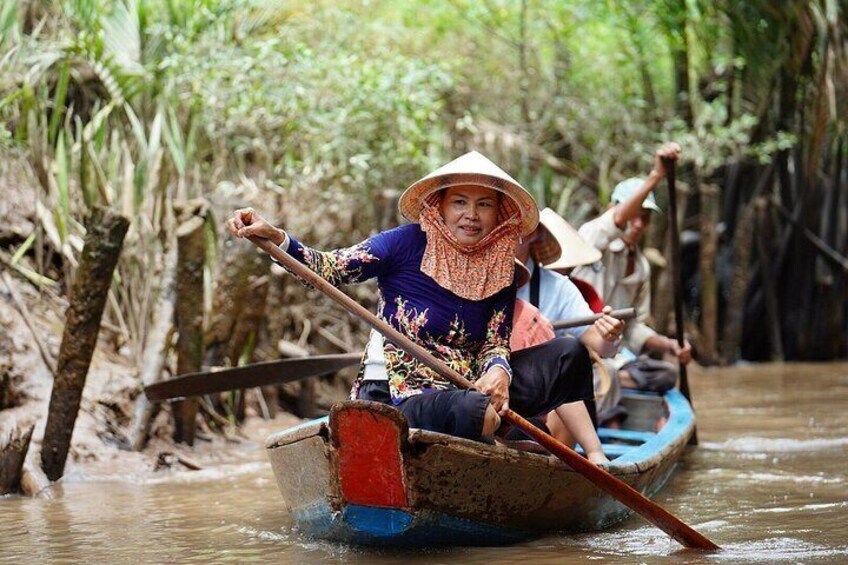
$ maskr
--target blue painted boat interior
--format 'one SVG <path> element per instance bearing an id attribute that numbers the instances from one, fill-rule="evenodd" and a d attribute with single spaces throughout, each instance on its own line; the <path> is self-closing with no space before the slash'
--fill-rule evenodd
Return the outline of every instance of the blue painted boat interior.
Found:
<path id="1" fill-rule="evenodd" d="M 653 432 L 622 429 L 598 428 L 598 436 L 602 443 L 604 452 L 610 460 L 614 461 L 614 465 L 637 463 L 646 460 L 661 450 L 681 435 L 694 419 L 694 415 L 689 404 L 677 388 L 662 394 L 669 409 L 669 419 L 660 432 Z M 662 395 L 655 393 L 640 391 L 628 391 L 628 395 L 637 396 L 650 396 L 657 397 Z M 585 452 L 579 444 L 574 447 L 580 454 Z"/>
<path id="2" fill-rule="evenodd" d="M 665 393 L 664 398 L 669 410 L 668 420 L 664 427 L 657 433 L 651 434 L 642 443 L 632 447 L 616 458 L 614 462 L 616 465 L 635 463 L 646 460 L 666 447 L 679 437 L 694 420 L 694 415 L 689 404 L 679 390 L 673 389 Z"/>

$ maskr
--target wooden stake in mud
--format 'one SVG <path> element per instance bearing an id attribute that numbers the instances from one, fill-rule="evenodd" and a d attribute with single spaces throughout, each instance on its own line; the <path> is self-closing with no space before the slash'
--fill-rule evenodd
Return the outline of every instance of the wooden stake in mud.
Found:
<path id="1" fill-rule="evenodd" d="M 129 224 L 127 219 L 105 208 L 96 207 L 86 223 L 87 232 L 81 258 L 73 284 L 50 402 L 41 455 L 43 468 L 48 478 L 55 481 L 62 476 L 89 366 L 96 344 L 102 316 L 113 274 Z"/>
<path id="2" fill-rule="evenodd" d="M 142 385 L 149 386 L 161 380 L 171 343 L 176 297 L 176 282 L 177 244 L 171 243 L 165 254 L 164 268 L 158 277 L 159 293 L 152 323 L 144 342 L 140 376 Z M 129 447 L 135 451 L 141 451 L 147 442 L 151 422 L 158 408 L 158 404 L 149 402 L 146 396 L 140 396 L 136 401 L 134 417 L 129 437 Z"/>
<path id="3" fill-rule="evenodd" d="M 510 409 L 501 418 L 516 426 L 538 442 L 549 451 L 602 490 L 644 517 L 686 547 L 708 550 L 718 550 L 717 545 L 627 484 L 589 461 Z M 354 315 L 360 318 L 382 334 L 387 339 L 462 389 L 473 388 L 473 384 L 442 362 L 433 357 L 426 349 L 415 343 L 336 288 L 267 239 L 253 238 L 252 242 L 296 275 L 324 293 Z"/>
<path id="4" fill-rule="evenodd" d="M 7 437 L 0 436 L 0 496 L 19 490 L 23 466 L 34 428 L 31 424 L 27 430 L 23 431 L 16 425 Z"/>
<path id="5" fill-rule="evenodd" d="M 181 224 L 177 230 L 178 252 L 178 263 L 176 279 L 176 323 L 179 336 L 177 344 L 177 374 L 181 375 L 200 371 L 204 351 L 203 340 L 203 268 L 205 261 L 205 248 L 204 217 L 195 215 Z M 174 440 L 193 445 L 195 433 L 195 422 L 198 410 L 198 401 L 195 397 L 173 402 L 173 408 L 175 427 Z"/>

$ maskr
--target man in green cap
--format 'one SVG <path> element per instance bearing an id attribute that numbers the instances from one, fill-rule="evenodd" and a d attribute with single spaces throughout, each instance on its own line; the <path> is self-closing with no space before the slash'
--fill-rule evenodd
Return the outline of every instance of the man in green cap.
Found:
<path id="1" fill-rule="evenodd" d="M 650 224 L 652 212 L 662 212 L 651 193 L 666 174 L 664 159 L 678 160 L 681 149 L 677 143 L 666 143 L 655 154 L 653 169 L 646 179 L 630 178 L 618 184 L 612 193 L 610 207 L 604 214 L 580 227 L 579 235 L 602 252 L 602 258 L 593 264 L 575 269 L 574 276 L 590 283 L 607 305 L 617 308 L 636 307 L 638 317 L 628 324 L 623 336 L 621 352 L 616 359 L 622 386 L 659 392 L 673 388 L 677 379 L 677 369 L 674 364 L 648 358 L 647 354 L 675 356 L 679 362 L 686 364 L 691 360 L 691 348 L 687 341 L 681 348 L 675 340 L 660 334 L 646 324 L 650 311 L 650 264 L 638 246 Z"/>

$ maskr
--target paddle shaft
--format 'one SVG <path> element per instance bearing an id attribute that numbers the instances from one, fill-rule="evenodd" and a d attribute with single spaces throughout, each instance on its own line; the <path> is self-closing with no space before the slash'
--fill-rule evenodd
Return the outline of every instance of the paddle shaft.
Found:
<path id="1" fill-rule="evenodd" d="M 668 159 L 664 159 L 669 196 L 669 223 L 671 250 L 671 275 L 673 283 L 673 291 L 675 315 L 675 323 L 678 345 L 683 348 L 685 341 L 683 316 L 681 262 L 679 230 L 677 219 L 676 178 L 675 161 Z M 679 362 L 680 391 L 691 405 L 692 403 L 688 380 L 687 366 L 683 363 Z M 697 428 L 694 428 L 689 443 L 693 445 L 698 445 Z"/>
<path id="2" fill-rule="evenodd" d="M 508 410 L 501 416 L 504 420 L 518 427 L 575 470 L 622 503 L 641 515 L 686 547 L 699 549 L 716 550 L 718 546 L 624 482 L 598 467 L 538 428 L 512 410 Z M 423 347 L 415 343 L 366 309 L 267 239 L 251 238 L 252 242 L 297 276 L 323 292 L 352 314 L 359 317 L 397 346 L 402 348 L 419 361 L 434 370 L 460 388 L 465 389 L 474 388 L 473 384 L 457 372 L 435 358 Z"/>
<path id="3" fill-rule="evenodd" d="M 590 325 L 601 318 L 606 314 L 600 313 L 592 315 L 574 319 L 557 321 L 552 323 L 553 330 L 557 330 Z M 629 320 L 635 318 L 636 314 L 635 308 L 631 307 L 617 310 L 613 310 L 607 315 L 622 320 Z"/>

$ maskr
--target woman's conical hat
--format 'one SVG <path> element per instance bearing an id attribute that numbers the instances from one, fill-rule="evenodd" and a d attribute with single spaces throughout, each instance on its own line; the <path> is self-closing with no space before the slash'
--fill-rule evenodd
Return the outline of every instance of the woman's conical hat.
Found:
<path id="1" fill-rule="evenodd" d="M 494 189 L 509 197 L 510 205 L 506 205 L 503 198 L 501 207 L 502 213 L 498 221 L 505 221 L 511 214 L 520 213 L 521 236 L 529 235 L 537 226 L 539 218 L 538 208 L 531 194 L 509 175 L 479 152 L 471 151 L 441 167 L 409 186 L 400 197 L 399 208 L 402 215 L 410 221 L 418 221 L 424 201 L 439 190 L 460 185 L 473 185 Z"/>
<path id="2" fill-rule="evenodd" d="M 570 224 L 549 207 L 540 212 L 540 224 L 546 233 L 531 245 L 531 253 L 538 263 L 551 270 L 567 269 L 582 265 L 594 263 L 602 257 L 602 252 L 584 240 Z"/>

